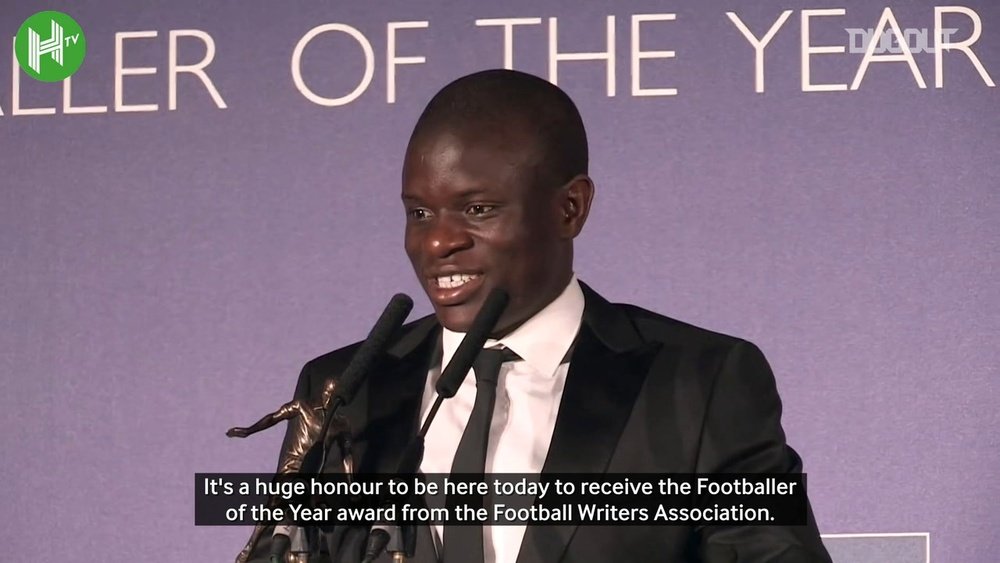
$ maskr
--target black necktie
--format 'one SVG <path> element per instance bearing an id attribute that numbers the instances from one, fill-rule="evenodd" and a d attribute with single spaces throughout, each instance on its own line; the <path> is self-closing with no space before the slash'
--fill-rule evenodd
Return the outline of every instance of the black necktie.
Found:
<path id="1" fill-rule="evenodd" d="M 489 434 L 495 404 L 497 383 L 500 367 L 503 362 L 516 361 L 519 357 L 508 349 L 484 349 L 476 359 L 473 366 L 477 387 L 475 402 L 466 428 L 456 451 L 451 471 L 452 475 L 465 474 L 472 478 L 481 478 L 484 473 Z M 452 526 L 445 524 L 444 529 L 444 563 L 478 563 L 483 561 L 483 527 L 474 525 Z M 478 502 L 469 502 L 469 497 L 454 500 L 477 508 Z"/>

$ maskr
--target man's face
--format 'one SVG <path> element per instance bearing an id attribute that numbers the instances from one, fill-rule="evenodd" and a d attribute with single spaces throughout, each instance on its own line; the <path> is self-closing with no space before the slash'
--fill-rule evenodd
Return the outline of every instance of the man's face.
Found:
<path id="1" fill-rule="evenodd" d="M 537 185 L 535 170 L 537 152 L 532 139 L 515 131 L 466 133 L 443 131 L 412 142 L 404 161 L 402 195 L 406 212 L 405 247 L 417 276 L 428 295 L 440 322 L 451 330 L 466 332 L 490 291 L 499 286 L 509 293 L 511 300 L 493 334 L 498 337 L 521 324 L 558 296 L 571 277 L 571 251 L 559 228 L 558 186 Z"/>

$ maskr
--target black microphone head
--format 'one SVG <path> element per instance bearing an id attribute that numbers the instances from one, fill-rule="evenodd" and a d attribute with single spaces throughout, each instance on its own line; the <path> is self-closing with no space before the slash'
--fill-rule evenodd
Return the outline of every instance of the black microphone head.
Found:
<path id="1" fill-rule="evenodd" d="M 389 303 L 383 313 L 383 316 L 390 315 L 397 315 L 404 321 L 412 309 L 414 304 L 411 297 L 404 293 L 397 293 L 391 298 Z"/>
<path id="2" fill-rule="evenodd" d="M 449 398 L 454 396 L 492 331 L 506 308 L 509 301 L 509 295 L 504 289 L 496 288 L 491 291 L 448 365 L 444 370 L 436 385 L 436 390 L 441 397 Z"/>
<path id="3" fill-rule="evenodd" d="M 404 322 L 413 306 L 413 301 L 409 296 L 400 293 L 393 296 L 366 339 L 354 355 L 338 381 L 334 395 L 334 399 L 344 404 L 349 403 L 354 397 L 362 382 L 375 361 Z"/>

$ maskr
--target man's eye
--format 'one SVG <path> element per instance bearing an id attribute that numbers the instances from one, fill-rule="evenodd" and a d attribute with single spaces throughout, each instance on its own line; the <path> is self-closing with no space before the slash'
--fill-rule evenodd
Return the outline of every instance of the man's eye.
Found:
<path id="1" fill-rule="evenodd" d="M 429 215 L 428 210 L 421 208 L 415 208 L 407 211 L 408 217 L 415 220 L 421 220 L 426 219 Z"/>
<path id="2" fill-rule="evenodd" d="M 470 205 L 467 209 L 467 213 L 470 215 L 482 215 L 490 212 L 494 210 L 496 206 L 481 204 Z"/>

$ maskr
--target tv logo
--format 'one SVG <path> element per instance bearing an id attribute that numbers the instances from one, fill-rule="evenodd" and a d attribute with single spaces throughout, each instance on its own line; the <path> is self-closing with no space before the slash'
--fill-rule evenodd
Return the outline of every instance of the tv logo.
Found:
<path id="1" fill-rule="evenodd" d="M 62 81 L 76 72 L 82 63 L 86 53 L 86 41 L 82 30 L 76 21 L 64 13 L 53 11 L 43 11 L 32 15 L 21 25 L 15 38 L 15 54 L 21 68 L 30 76 L 40 81 L 49 82 Z M 45 40 L 41 34 L 47 31 L 49 35 Z"/>

